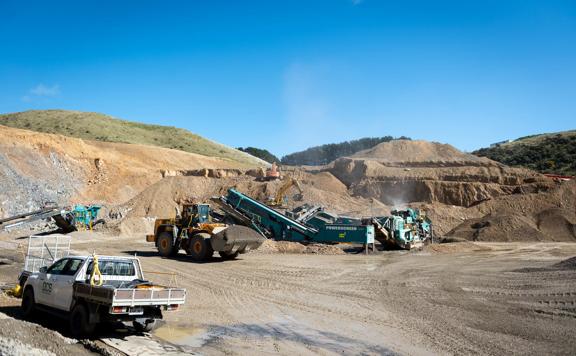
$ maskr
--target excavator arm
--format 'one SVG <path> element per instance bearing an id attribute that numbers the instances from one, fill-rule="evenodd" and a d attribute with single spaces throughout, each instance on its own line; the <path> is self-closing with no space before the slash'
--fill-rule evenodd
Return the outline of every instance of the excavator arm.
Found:
<path id="1" fill-rule="evenodd" d="M 282 205 L 283 200 L 287 193 L 289 189 L 293 186 L 297 188 L 299 192 L 300 195 L 302 195 L 303 191 L 299 182 L 296 178 L 288 177 L 282 185 L 277 192 L 273 201 L 271 202 L 273 206 L 278 206 Z"/>

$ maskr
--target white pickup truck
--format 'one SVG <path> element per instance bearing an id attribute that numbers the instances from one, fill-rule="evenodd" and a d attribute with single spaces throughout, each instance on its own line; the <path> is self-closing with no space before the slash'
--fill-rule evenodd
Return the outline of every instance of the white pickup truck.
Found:
<path id="1" fill-rule="evenodd" d="M 40 268 L 39 272 L 31 273 L 27 278 L 23 288 L 22 311 L 24 318 L 30 318 L 39 309 L 69 319 L 71 332 L 78 337 L 91 334 L 99 322 L 131 322 L 138 331 L 150 331 L 157 326 L 157 320 L 162 319 L 162 311 L 177 309 L 185 301 L 186 289 L 157 286 L 145 281 L 139 260 L 134 257 L 110 256 L 98 256 L 98 265 L 103 281 L 101 286 L 90 282 L 94 266 L 93 256 L 68 256 L 57 260 L 50 266 Z"/>

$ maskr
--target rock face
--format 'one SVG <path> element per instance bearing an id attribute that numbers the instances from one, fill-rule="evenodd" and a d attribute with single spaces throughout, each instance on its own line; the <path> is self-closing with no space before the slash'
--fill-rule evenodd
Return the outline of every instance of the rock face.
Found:
<path id="1" fill-rule="evenodd" d="M 369 150 L 362 151 L 352 156 L 334 161 L 328 169 L 336 177 L 346 184 L 353 195 L 376 198 L 385 204 L 394 205 L 416 202 L 431 203 L 435 202 L 466 207 L 472 206 L 488 199 L 503 195 L 548 191 L 554 184 L 544 176 L 530 170 L 508 167 L 485 158 L 481 158 L 461 152 L 449 145 L 423 141 L 399 140 L 380 144 Z"/>

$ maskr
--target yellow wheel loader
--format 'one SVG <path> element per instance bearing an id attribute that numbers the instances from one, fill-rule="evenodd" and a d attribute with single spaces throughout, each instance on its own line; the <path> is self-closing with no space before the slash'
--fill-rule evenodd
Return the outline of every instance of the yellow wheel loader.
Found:
<path id="1" fill-rule="evenodd" d="M 194 261 L 205 261 L 212 258 L 214 252 L 218 252 L 223 259 L 234 259 L 240 254 L 256 249 L 264 242 L 265 238 L 254 230 L 245 226 L 213 221 L 208 204 L 184 204 L 181 216 L 178 212 L 173 219 L 159 219 L 155 220 L 154 234 L 146 237 L 148 242 L 154 242 L 160 255 L 164 257 L 176 256 L 182 248 Z"/>

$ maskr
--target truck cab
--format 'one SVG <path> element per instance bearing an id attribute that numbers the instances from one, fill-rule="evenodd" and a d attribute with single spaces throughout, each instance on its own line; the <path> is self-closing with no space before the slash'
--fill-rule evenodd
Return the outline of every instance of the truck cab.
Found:
<path id="1" fill-rule="evenodd" d="M 92 256 L 71 256 L 62 258 L 56 261 L 50 266 L 41 268 L 40 271 L 29 276 L 24 288 L 24 291 L 28 285 L 33 287 L 35 292 L 35 302 L 39 304 L 65 311 L 71 311 L 73 306 L 73 298 L 74 290 L 73 285 L 76 283 L 90 283 L 90 279 L 94 265 Z M 123 284 L 127 285 L 134 280 L 143 280 L 138 259 L 134 258 L 111 257 L 101 256 L 99 259 L 99 268 L 106 285 L 111 285 L 117 288 Z"/>

